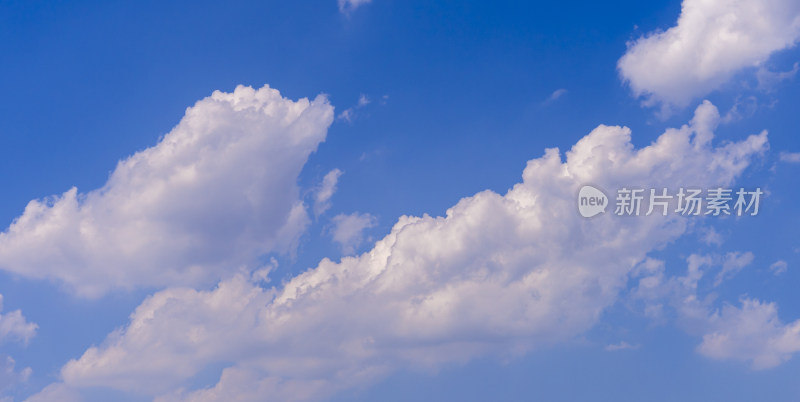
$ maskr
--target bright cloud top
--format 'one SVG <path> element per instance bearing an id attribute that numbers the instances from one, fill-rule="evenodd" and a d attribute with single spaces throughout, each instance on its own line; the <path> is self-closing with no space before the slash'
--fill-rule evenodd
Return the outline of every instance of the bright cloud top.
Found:
<path id="1" fill-rule="evenodd" d="M 683 0 L 681 14 L 676 25 L 666 31 L 652 33 L 629 44 L 626 54 L 619 60 L 618 67 L 622 77 L 631 87 L 636 96 L 645 96 L 650 105 L 658 102 L 684 107 L 692 100 L 718 88 L 744 68 L 757 66 L 766 61 L 773 52 L 793 46 L 800 37 L 800 3 L 795 0 Z"/>
<path id="2" fill-rule="evenodd" d="M 187 109 L 180 123 L 156 145 L 121 161 L 102 188 L 81 194 L 74 187 L 58 197 L 31 201 L 23 212 L 0 237 L 0 268 L 28 277 L 57 279 L 82 296 L 99 296 L 110 289 L 149 286 L 214 284 L 227 271 L 236 270 L 262 253 L 289 250 L 307 225 L 308 217 L 299 195 L 296 179 L 308 157 L 325 138 L 333 117 L 333 109 L 324 97 L 294 101 L 282 97 L 279 92 L 266 86 L 260 89 L 238 86 L 233 93 L 216 92 Z"/>
<path id="3" fill-rule="evenodd" d="M 172 287 L 150 296 L 131 314 L 131 323 L 62 368 L 63 381 L 71 387 L 104 386 L 159 396 L 161 401 L 262 400 L 318 399 L 342 388 L 368 382 L 400 367 L 435 367 L 480 356 L 513 357 L 535 347 L 568 339 L 590 328 L 626 285 L 628 274 L 650 251 L 686 232 L 686 218 L 676 215 L 622 219 L 606 213 L 590 220 L 579 217 L 575 197 L 580 186 L 589 182 L 610 189 L 645 183 L 673 188 L 686 183 L 704 186 L 729 185 L 767 146 L 766 132 L 717 147 L 712 146 L 712 132 L 720 118 L 715 106 L 704 102 L 690 125 L 668 130 L 653 144 L 637 151 L 631 143 L 629 128 L 601 125 L 573 146 L 564 160 L 557 149 L 548 149 L 544 156 L 529 161 L 520 181 L 504 195 L 487 190 L 461 200 L 441 217 L 401 217 L 389 233 L 368 252 L 336 262 L 325 259 L 316 267 L 294 278 L 280 288 L 264 289 L 242 274 L 222 282 L 211 292 Z M 216 386 L 193 391 L 183 389 L 188 380 L 209 364 L 228 364 Z"/>

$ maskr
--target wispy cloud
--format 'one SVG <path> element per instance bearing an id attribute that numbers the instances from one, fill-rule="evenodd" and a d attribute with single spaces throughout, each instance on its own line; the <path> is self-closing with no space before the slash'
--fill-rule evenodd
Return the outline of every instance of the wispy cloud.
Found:
<path id="1" fill-rule="evenodd" d="M 348 15 L 361 6 L 366 4 L 371 3 L 372 0 L 338 0 L 338 4 L 339 10 L 342 14 Z"/>
<path id="2" fill-rule="evenodd" d="M 640 348 L 640 344 L 632 345 L 627 342 L 623 341 L 620 342 L 616 344 L 611 344 L 607 345 L 604 349 L 607 351 L 611 351 L 632 350 L 636 350 Z"/>
<path id="3" fill-rule="evenodd" d="M 775 72 L 770 70 L 763 66 L 760 67 L 757 71 L 756 76 L 758 84 L 758 88 L 764 91 L 771 91 L 782 82 L 788 80 L 793 79 L 797 74 L 800 69 L 800 63 L 795 62 L 791 70 Z"/>
<path id="4" fill-rule="evenodd" d="M 340 169 L 333 169 L 324 176 L 322 181 L 315 191 L 314 196 L 313 210 L 316 217 L 318 217 L 328 210 L 331 206 L 331 198 L 336 191 L 339 177 L 340 178 L 343 173 Z"/>
<path id="5" fill-rule="evenodd" d="M 340 214 L 334 217 L 331 221 L 333 225 L 331 230 L 331 234 L 333 241 L 339 244 L 344 254 L 352 254 L 358 246 L 362 244 L 364 240 L 364 230 L 371 228 L 377 225 L 377 218 L 367 213 L 362 214 L 358 213 Z"/>
<path id="6" fill-rule="evenodd" d="M 704 243 L 708 245 L 712 245 L 721 246 L 724 241 L 721 234 L 719 234 L 713 227 L 709 227 L 702 230 L 701 233 L 701 239 Z"/>
<path id="7" fill-rule="evenodd" d="M 359 97 L 356 105 L 352 107 L 346 109 L 340 113 L 337 117 L 338 119 L 348 121 L 346 122 L 351 122 L 355 119 L 357 111 L 362 108 L 370 104 L 371 101 L 366 95 L 362 94 Z"/>
<path id="8" fill-rule="evenodd" d="M 722 262 L 722 268 L 715 279 L 714 286 L 719 286 L 725 279 L 733 276 L 744 268 L 752 263 L 754 256 L 752 252 L 728 252 L 725 256 Z"/>
<path id="9" fill-rule="evenodd" d="M 800 152 L 781 152 L 779 156 L 780 161 L 788 163 L 800 163 Z"/>
<path id="10" fill-rule="evenodd" d="M 786 272 L 788 268 L 788 265 L 786 261 L 782 260 L 779 260 L 771 264 L 769 268 L 772 273 L 777 276 L 782 274 Z"/>
<path id="11" fill-rule="evenodd" d="M 541 104 L 545 106 L 555 102 L 559 99 L 565 96 L 568 92 L 568 90 L 564 88 L 559 88 L 561 89 L 557 89 L 550 94 Z"/>

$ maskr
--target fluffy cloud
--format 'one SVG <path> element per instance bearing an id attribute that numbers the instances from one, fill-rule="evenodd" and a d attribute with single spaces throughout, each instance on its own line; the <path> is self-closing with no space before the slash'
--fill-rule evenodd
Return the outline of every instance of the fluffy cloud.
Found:
<path id="1" fill-rule="evenodd" d="M 15 310 L 10 312 L 0 314 L 0 341 L 11 340 L 15 340 L 20 341 L 26 344 L 36 333 L 38 326 L 37 324 L 28 322 L 22 314 L 20 310 Z M 0 294 L 0 312 L 3 308 L 3 296 Z"/>
<path id="2" fill-rule="evenodd" d="M 0 237 L 0 268 L 28 277 L 56 279 L 82 296 L 99 296 L 110 289 L 142 286 L 191 285 L 212 285 L 226 273 L 246 264 L 262 253 L 289 250 L 307 224 L 308 217 L 300 199 L 296 179 L 307 158 L 324 139 L 333 118 L 333 109 L 324 97 L 294 101 L 283 98 L 278 91 L 266 86 L 260 89 L 240 86 L 231 93 L 216 92 L 187 109 L 180 123 L 154 146 L 119 162 L 104 187 L 82 194 L 73 188 L 58 196 L 31 201 L 23 212 Z"/>
<path id="3" fill-rule="evenodd" d="M 764 303 L 754 299 L 744 298 L 741 302 L 741 307 L 735 307 L 731 305 L 725 305 L 720 312 L 716 312 L 710 319 L 711 331 L 703 336 L 703 342 L 698 346 L 698 350 L 701 354 L 718 359 L 731 359 L 750 362 L 754 369 L 764 369 L 776 366 L 787 360 L 795 353 L 800 352 L 800 320 L 785 325 L 778 317 L 777 306 L 773 303 Z"/>
<path id="4" fill-rule="evenodd" d="M 435 368 L 449 362 L 462 362 L 477 356 L 515 356 L 535 347 L 568 339 L 592 327 L 606 307 L 614 303 L 630 272 L 651 250 L 685 233 L 687 219 L 675 214 L 625 219 L 607 213 L 588 220 L 579 216 L 575 198 L 581 185 L 591 183 L 609 189 L 635 185 L 675 187 L 687 184 L 713 186 L 730 184 L 767 145 L 765 133 L 716 147 L 710 145 L 719 114 L 712 104 L 701 104 L 691 125 L 667 131 L 648 147 L 634 150 L 627 127 L 599 126 L 562 156 L 557 149 L 548 149 L 542 157 L 529 161 L 520 181 L 504 195 L 487 190 L 461 200 L 443 216 L 401 217 L 387 235 L 365 254 L 335 262 L 325 259 L 320 264 L 277 288 L 264 289 L 240 273 L 209 292 L 176 287 L 153 294 L 134 311 L 129 324 L 63 367 L 62 378 L 70 387 L 104 386 L 161 396 L 161 400 L 210 400 L 317 399 L 341 388 L 372 381 L 399 367 Z M 228 364 L 216 386 L 196 391 L 183 388 L 194 375 L 211 364 Z"/>
<path id="5" fill-rule="evenodd" d="M 773 52 L 793 46 L 800 37 L 800 4 L 795 0 L 684 0 L 677 25 L 665 31 L 652 33 L 629 44 L 626 54 L 619 60 L 618 67 L 622 77 L 630 86 L 637 96 L 645 96 L 650 105 L 659 102 L 684 108 L 692 100 L 720 87 L 738 72 L 748 67 L 755 67 L 766 61 Z"/>
<path id="6" fill-rule="evenodd" d="M 18 371 L 16 369 L 16 363 L 14 359 L 8 356 L 0 357 L 0 391 L 4 391 L 17 385 L 17 384 L 26 382 L 32 373 L 32 369 L 28 367 Z M 0 398 L 0 399 L 5 400 L 5 398 Z"/>
<path id="7" fill-rule="evenodd" d="M 725 272 L 730 272 L 730 267 L 747 265 L 752 259 L 752 253 L 728 253 L 724 259 L 713 256 L 693 254 L 687 258 L 687 271 L 685 276 L 664 278 L 664 263 L 656 260 L 648 260 L 634 271 L 640 278 L 633 292 L 634 297 L 646 300 L 646 312 L 661 313 L 665 302 L 676 311 L 679 324 L 688 332 L 703 337 L 696 350 L 701 354 L 714 359 L 743 361 L 750 363 L 753 369 L 767 369 L 778 365 L 791 358 L 794 353 L 800 352 L 800 319 L 786 325 L 778 318 L 777 305 L 742 296 L 739 307 L 724 302 L 722 308 L 714 308 L 715 294 L 704 295 L 698 290 L 700 281 L 715 267 L 720 266 L 720 271 L 714 281 L 714 286 L 718 286 L 720 280 L 726 277 Z"/>
<path id="8" fill-rule="evenodd" d="M 367 213 L 364 214 L 354 213 L 349 215 L 343 214 L 339 214 L 332 219 L 333 226 L 331 230 L 331 234 L 333 241 L 339 244 L 344 254 L 352 254 L 357 247 L 364 241 L 363 231 L 377 225 L 377 218 Z"/>

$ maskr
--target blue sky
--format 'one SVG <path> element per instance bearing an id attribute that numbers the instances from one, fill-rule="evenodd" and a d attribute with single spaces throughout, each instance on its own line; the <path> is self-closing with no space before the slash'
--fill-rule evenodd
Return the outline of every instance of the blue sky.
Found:
<path id="1" fill-rule="evenodd" d="M 3 2 L 0 6 L 0 170 L 2 235 L 0 239 L 0 357 L 8 362 L 0 376 L 0 395 L 17 400 L 379 400 L 797 400 L 800 303 L 796 295 L 800 249 L 797 176 L 800 163 L 797 71 L 800 9 L 793 1 L 677 1 L 553 4 L 506 2 L 343 1 L 287 2 Z M 605 215 L 587 220 L 578 215 L 573 195 L 581 184 L 597 184 L 613 197 L 616 186 L 761 188 L 766 191 L 758 216 L 654 219 Z M 703 262 L 695 279 L 686 271 L 692 259 Z M 559 161 L 542 156 L 549 147 L 560 149 Z M 264 109 L 253 116 L 238 101 Z M 706 125 L 714 139 L 700 143 Z M 768 130 L 765 144 L 751 136 Z"/>

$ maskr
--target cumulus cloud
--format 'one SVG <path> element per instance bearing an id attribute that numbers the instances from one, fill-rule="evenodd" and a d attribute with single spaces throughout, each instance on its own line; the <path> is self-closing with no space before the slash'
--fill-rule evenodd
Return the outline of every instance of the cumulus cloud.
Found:
<path id="1" fill-rule="evenodd" d="M 698 347 L 698 351 L 705 356 L 717 359 L 730 359 L 750 362 L 753 369 L 765 369 L 774 367 L 790 359 L 793 354 L 800 351 L 800 320 L 785 325 L 778 317 L 777 306 L 773 303 L 766 303 L 750 298 L 743 298 L 740 307 L 725 305 L 720 312 L 716 312 L 710 319 L 710 325 L 714 330 L 703 336 L 703 341 Z"/>
<path id="2" fill-rule="evenodd" d="M 344 173 L 338 169 L 333 169 L 324 176 L 322 182 L 314 193 L 314 199 L 313 210 L 315 215 L 318 216 L 327 211 L 331 205 L 330 199 L 336 191 L 339 177 Z"/>
<path id="3" fill-rule="evenodd" d="M 365 229 L 371 228 L 377 225 L 377 218 L 368 213 L 360 214 L 356 212 L 348 215 L 344 214 L 340 214 L 332 219 L 333 226 L 331 230 L 331 234 L 333 241 L 339 244 L 344 254 L 352 254 L 357 247 L 364 241 L 364 237 L 363 233 Z"/>
<path id="4" fill-rule="evenodd" d="M 0 341 L 13 340 L 21 341 L 26 344 L 36 333 L 38 325 L 34 323 L 28 322 L 19 309 L 6 313 L 0 313 Z M 3 296 L 0 294 L 0 312 L 3 308 Z"/>
<path id="5" fill-rule="evenodd" d="M 137 286 L 212 285 L 223 276 L 264 253 L 290 250 L 309 220 L 296 183 L 297 177 L 307 158 L 325 138 L 333 117 L 333 109 L 324 97 L 294 101 L 282 97 L 278 91 L 267 86 L 260 89 L 239 86 L 232 93 L 216 92 L 187 109 L 179 124 L 154 146 L 119 162 L 103 187 L 84 194 L 73 188 L 60 195 L 30 202 L 22 214 L 0 236 L 0 268 L 26 277 L 55 279 L 82 296 L 98 296 L 111 289 L 129 289 Z"/>
<path id="6" fill-rule="evenodd" d="M 774 52 L 794 46 L 800 36 L 800 3 L 794 0 L 683 0 L 681 14 L 676 25 L 665 31 L 654 32 L 630 43 L 626 53 L 617 64 L 623 80 L 629 84 L 635 95 L 645 97 L 648 105 L 662 103 L 666 106 L 686 107 L 689 102 L 718 88 L 743 69 L 760 66 Z M 762 76 L 767 80 L 775 77 L 763 72 Z"/>
<path id="7" fill-rule="evenodd" d="M 569 339 L 592 327 L 605 309 L 616 301 L 630 271 L 652 250 L 682 235 L 687 229 L 686 218 L 673 214 L 624 219 L 606 213 L 587 221 L 579 216 L 574 199 L 580 186 L 589 182 L 610 189 L 639 184 L 674 187 L 685 184 L 728 185 L 767 147 L 766 132 L 714 148 L 711 131 L 720 117 L 712 104 L 701 105 L 692 124 L 666 131 L 650 146 L 634 150 L 628 128 L 600 125 L 563 155 L 556 149 L 548 149 L 542 157 L 529 161 L 520 182 L 503 195 L 487 190 L 461 200 L 442 216 L 401 216 L 390 232 L 368 252 L 336 262 L 324 258 L 317 267 L 291 279 L 280 288 L 263 289 L 241 274 L 221 282 L 215 290 L 203 291 L 175 287 L 155 293 L 137 308 L 127 325 L 61 368 L 62 379 L 70 386 L 106 386 L 159 396 L 164 400 L 209 400 L 318 399 L 345 387 L 371 381 L 399 368 L 436 368 L 446 363 L 463 362 L 478 356 L 513 357 L 535 347 Z M 190 379 L 209 364 L 228 364 L 217 385 L 196 391 L 184 387 Z"/>
<path id="8" fill-rule="evenodd" d="M 639 278 L 637 285 L 632 293 L 635 298 L 646 300 L 646 311 L 661 311 L 666 303 L 676 310 L 678 324 L 689 333 L 703 337 L 697 348 L 698 353 L 711 358 L 722 360 L 736 360 L 749 363 L 755 370 L 771 368 L 785 362 L 795 353 L 800 352 L 800 319 L 786 325 L 779 319 L 776 305 L 748 297 L 741 297 L 738 307 L 724 302 L 721 308 L 713 307 L 717 295 L 710 293 L 704 295 L 699 289 L 698 283 L 715 267 L 719 265 L 719 257 L 693 254 L 687 258 L 687 270 L 684 276 L 664 278 L 664 262 L 650 260 L 635 272 Z M 740 265 L 749 258 L 746 253 L 729 253 L 724 260 L 721 271 L 725 271 L 726 263 Z"/>

